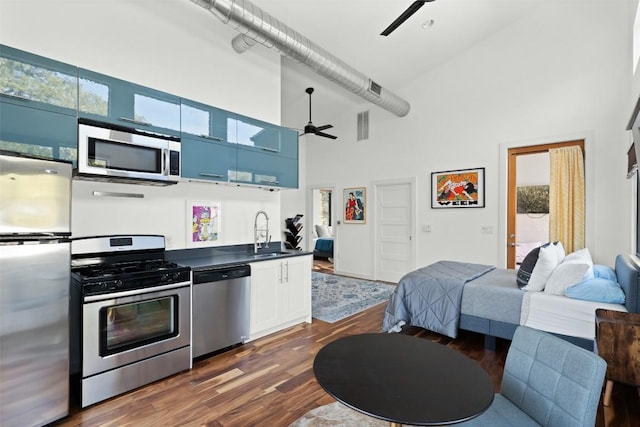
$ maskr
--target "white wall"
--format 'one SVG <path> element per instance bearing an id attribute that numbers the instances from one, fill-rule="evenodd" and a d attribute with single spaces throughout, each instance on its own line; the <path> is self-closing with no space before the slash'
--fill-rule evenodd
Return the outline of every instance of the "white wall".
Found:
<path id="1" fill-rule="evenodd" d="M 280 233 L 284 226 L 280 213 L 280 200 L 279 193 L 256 188 L 197 183 L 182 183 L 167 187 L 161 187 L 82 181 L 74 181 L 72 189 L 73 194 L 72 213 L 72 237 L 111 234 L 125 234 L 136 233 L 165 235 L 167 249 L 179 249 L 190 247 L 189 237 L 191 216 L 187 214 L 191 202 L 200 201 L 219 202 L 221 207 L 221 230 L 220 237 L 212 246 L 254 243 L 254 220 L 257 210 L 264 210 L 269 216 L 269 224 L 272 241 L 284 241 L 284 236 Z M 94 196 L 94 192 L 113 192 L 131 194 L 142 194 L 145 198 L 101 197 Z M 265 221 L 261 217 L 259 226 Z"/>
<path id="2" fill-rule="evenodd" d="M 253 49 L 241 55 L 234 52 L 229 44 L 236 31 L 226 26 L 211 14 L 187 0 L 62 0 L 52 1 L 30 0 L 0 0 L 0 43 L 92 70 L 273 123 L 280 123 L 280 57 L 274 52 L 263 49 Z M 265 209 L 270 216 L 271 233 L 274 241 L 281 240 L 280 192 L 270 192 L 260 189 L 182 182 L 175 186 L 159 188 L 122 184 L 79 182 L 73 183 L 72 230 L 73 236 L 119 233 L 150 233 L 167 235 L 167 248 L 183 248 L 187 246 L 186 203 L 195 200 L 222 201 L 222 232 L 219 244 L 241 244 L 253 242 L 253 219 L 257 209 Z M 93 191 L 104 191 L 145 194 L 143 199 L 93 197 Z"/>
<path id="3" fill-rule="evenodd" d="M 577 135 L 587 139 L 587 204 L 588 244 L 596 262 L 612 265 L 616 253 L 628 251 L 631 239 L 628 203 L 631 185 L 624 179 L 625 157 L 629 137 L 625 129 L 629 113 L 631 54 L 631 4 L 627 2 L 562 2 L 545 3 L 530 15 L 486 39 L 429 74 L 407 85 L 397 93 L 411 103 L 411 111 L 406 118 L 396 118 L 377 108 L 371 109 L 370 141 L 355 142 L 355 116 L 361 105 L 344 114 L 344 123 L 334 123 L 335 127 L 344 126 L 351 131 L 332 142 L 317 138 L 307 143 L 306 184 L 335 182 L 338 188 L 369 185 L 372 180 L 417 176 L 417 230 L 424 224 L 431 224 L 431 233 L 417 232 L 417 265 L 421 266 L 442 259 L 454 259 L 505 266 L 501 217 L 507 209 L 499 198 L 506 188 L 506 177 L 502 177 L 501 146 L 528 141 L 561 141 Z M 486 207 L 481 209 L 430 209 L 430 173 L 437 171 L 475 167 L 486 167 Z M 340 225 L 337 232 L 339 252 L 336 269 L 356 272 L 365 277 L 375 273 L 372 257 L 371 224 L 362 225 Z M 494 235 L 480 234 L 480 226 L 493 226 Z"/>

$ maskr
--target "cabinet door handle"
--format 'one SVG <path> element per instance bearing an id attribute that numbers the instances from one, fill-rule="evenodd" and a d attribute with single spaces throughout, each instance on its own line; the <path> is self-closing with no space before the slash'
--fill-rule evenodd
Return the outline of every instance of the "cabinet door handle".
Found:
<path id="1" fill-rule="evenodd" d="M 119 120 L 139 125 L 147 126 L 151 126 L 152 124 L 153 123 L 138 120 L 130 118 L 124 117 L 119 117 Z"/>
<path id="2" fill-rule="evenodd" d="M 261 150 L 269 152 L 278 153 L 280 152 L 280 150 L 267 147 L 261 147 L 260 146 Z"/>
<path id="3" fill-rule="evenodd" d="M 225 177 L 223 175 L 210 173 L 209 173 L 202 172 L 198 174 L 201 176 L 216 178 L 221 178 Z"/>
<path id="4" fill-rule="evenodd" d="M 21 96 L 5 93 L 0 93 L 0 95 L 10 98 L 15 99 L 21 101 L 27 102 L 31 101 L 31 99 Z"/>
<path id="5" fill-rule="evenodd" d="M 218 141 L 224 141 L 224 139 L 220 137 L 203 134 L 201 134 L 200 137 L 207 139 Z"/>
<path id="6" fill-rule="evenodd" d="M 280 182 L 277 180 L 271 180 L 262 179 L 258 180 L 258 183 L 273 184 L 277 185 Z"/>
<path id="7" fill-rule="evenodd" d="M 285 265 L 286 276 L 285 277 L 285 282 L 289 283 L 289 275 L 288 266 L 288 262 L 286 262 Z"/>
<path id="8" fill-rule="evenodd" d="M 280 270 L 279 281 L 282 285 L 283 281 L 283 264 L 281 261 L 280 266 Z"/>

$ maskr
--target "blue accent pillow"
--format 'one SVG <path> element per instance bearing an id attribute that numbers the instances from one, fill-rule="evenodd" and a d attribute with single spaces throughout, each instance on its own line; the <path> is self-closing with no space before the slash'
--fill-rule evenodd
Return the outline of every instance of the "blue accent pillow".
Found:
<path id="1" fill-rule="evenodd" d="M 618 283 L 615 281 L 599 277 L 594 277 L 596 278 L 584 280 L 575 285 L 565 289 L 565 295 L 570 298 L 590 301 L 607 303 L 622 304 L 625 302 L 625 296 L 624 292 Z"/>
<path id="2" fill-rule="evenodd" d="M 617 277 L 615 272 L 611 267 L 604 265 L 593 264 L 595 265 L 593 267 L 594 277 L 598 277 L 606 279 L 617 282 Z"/>

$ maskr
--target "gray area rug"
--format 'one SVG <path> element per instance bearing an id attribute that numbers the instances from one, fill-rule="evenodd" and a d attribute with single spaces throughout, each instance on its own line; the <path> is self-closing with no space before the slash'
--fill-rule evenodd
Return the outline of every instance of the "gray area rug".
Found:
<path id="1" fill-rule="evenodd" d="M 316 272 L 312 272 L 312 317 L 330 323 L 343 319 L 380 303 L 388 301 L 396 286 L 378 282 L 355 279 L 346 277 Z"/>
<path id="2" fill-rule="evenodd" d="M 323 427 L 327 426 L 340 427 L 388 427 L 389 423 L 363 414 L 352 409 L 338 402 L 329 404 L 313 409 L 290 425 L 289 427 Z"/>

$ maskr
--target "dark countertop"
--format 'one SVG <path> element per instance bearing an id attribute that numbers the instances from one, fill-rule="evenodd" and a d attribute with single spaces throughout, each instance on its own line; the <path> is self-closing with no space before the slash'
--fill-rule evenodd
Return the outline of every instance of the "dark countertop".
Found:
<path id="1" fill-rule="evenodd" d="M 246 245 L 239 245 L 204 248 L 200 248 L 176 250 L 169 250 L 165 252 L 165 259 L 176 263 L 183 266 L 191 267 L 195 271 L 256 262 L 308 255 L 312 255 L 312 252 L 281 249 L 281 242 L 271 242 L 268 248 L 262 248 L 258 250 L 258 255 L 254 254 L 254 249 L 252 244 Z"/>

